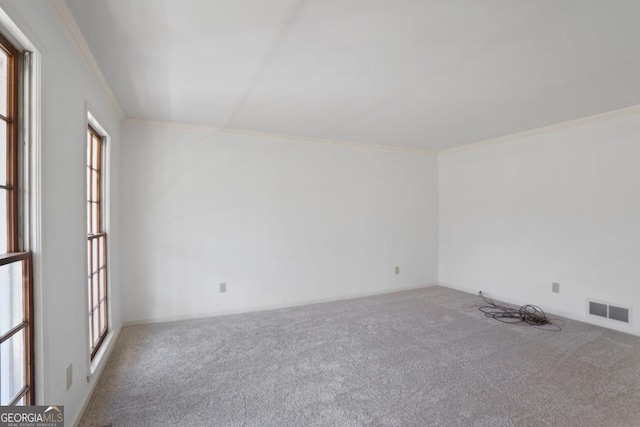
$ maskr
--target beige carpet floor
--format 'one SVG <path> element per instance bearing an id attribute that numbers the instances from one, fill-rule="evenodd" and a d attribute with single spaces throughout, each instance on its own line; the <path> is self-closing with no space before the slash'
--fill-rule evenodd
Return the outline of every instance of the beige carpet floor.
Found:
<path id="1" fill-rule="evenodd" d="M 429 287 L 418 290 L 262 312 L 124 328 L 81 422 L 82 426 L 514 426 L 640 426 L 640 338 L 575 321 L 556 319 L 563 331 L 551 333 L 526 326 L 503 324 L 484 316 L 476 307 L 483 304 L 479 297 L 441 287 Z"/>

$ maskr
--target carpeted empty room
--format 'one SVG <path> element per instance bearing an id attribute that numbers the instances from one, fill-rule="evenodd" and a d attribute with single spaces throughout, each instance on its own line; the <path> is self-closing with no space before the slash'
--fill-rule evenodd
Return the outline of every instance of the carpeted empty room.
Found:
<path id="1" fill-rule="evenodd" d="M 640 48 L 640 0 L 0 0 L 0 426 L 40 417 L 48 427 L 211 426 L 640 426 Z"/>
<path id="2" fill-rule="evenodd" d="M 438 286 L 415 290 L 262 312 L 129 327 L 124 328 L 80 425 L 92 426 L 195 425 L 236 426 L 430 426 L 638 426 L 640 410 L 640 338 L 568 319 L 552 318 L 563 330 L 556 332 L 522 324 L 504 324 L 484 316 L 477 308 L 484 303 L 479 297 Z"/>

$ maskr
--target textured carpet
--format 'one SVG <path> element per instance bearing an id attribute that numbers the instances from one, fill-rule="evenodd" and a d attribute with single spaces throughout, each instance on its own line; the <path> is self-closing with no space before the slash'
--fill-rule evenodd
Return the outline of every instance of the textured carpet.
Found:
<path id="1" fill-rule="evenodd" d="M 485 317 L 477 308 L 482 302 L 478 297 L 441 287 L 432 287 L 411 291 L 263 312 L 124 328 L 80 424 L 84 426 L 362 426 L 640 426 L 640 338 L 574 321 L 558 319 L 563 328 L 561 332 L 548 332 L 522 325 L 507 325 Z"/>

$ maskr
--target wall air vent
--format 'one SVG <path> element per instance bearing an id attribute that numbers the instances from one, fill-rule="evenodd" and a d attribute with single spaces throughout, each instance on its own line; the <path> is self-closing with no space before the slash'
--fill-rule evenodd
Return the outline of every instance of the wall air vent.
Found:
<path id="1" fill-rule="evenodd" d="M 589 314 L 596 316 L 604 317 L 607 318 L 608 316 L 608 305 L 592 301 L 589 301 Z"/>
<path id="2" fill-rule="evenodd" d="M 630 308 L 622 307 L 600 302 L 594 301 L 588 301 L 588 313 L 591 315 L 606 318 L 617 321 L 629 324 L 630 322 Z"/>

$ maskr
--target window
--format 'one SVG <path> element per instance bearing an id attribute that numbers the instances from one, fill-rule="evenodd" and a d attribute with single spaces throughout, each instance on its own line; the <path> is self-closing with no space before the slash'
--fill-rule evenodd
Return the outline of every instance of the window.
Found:
<path id="1" fill-rule="evenodd" d="M 103 158 L 104 138 L 90 125 L 87 132 L 87 194 L 88 266 L 88 296 L 89 316 L 90 348 L 91 360 L 95 356 L 107 334 L 109 321 L 108 317 L 107 270 L 107 235 L 105 230 L 104 211 L 104 177 Z"/>
<path id="2" fill-rule="evenodd" d="M 28 243 L 24 241 L 27 214 L 24 202 L 25 194 L 21 192 L 24 174 L 23 167 L 26 163 L 18 161 L 22 156 L 19 135 L 22 131 L 18 103 L 20 78 L 19 73 L 22 54 L 10 43 L 0 35 L 0 405 L 33 405 L 35 401 L 34 379 L 32 257 L 30 252 L 26 250 Z"/>

